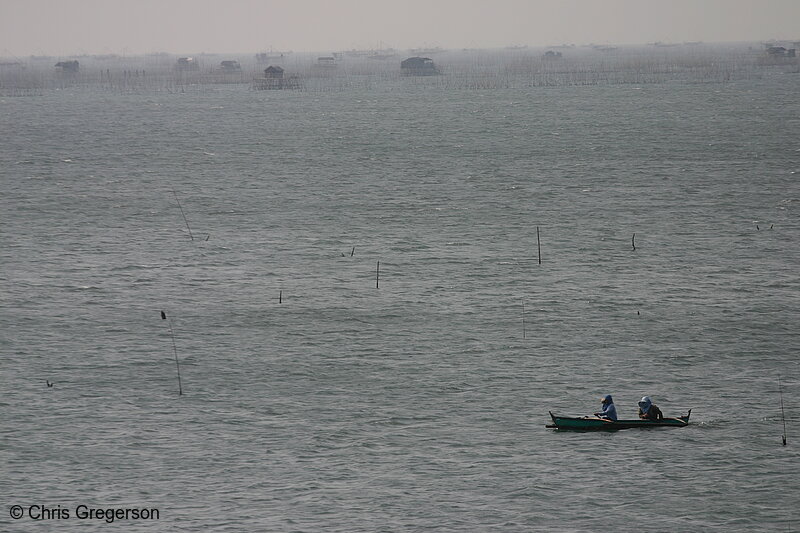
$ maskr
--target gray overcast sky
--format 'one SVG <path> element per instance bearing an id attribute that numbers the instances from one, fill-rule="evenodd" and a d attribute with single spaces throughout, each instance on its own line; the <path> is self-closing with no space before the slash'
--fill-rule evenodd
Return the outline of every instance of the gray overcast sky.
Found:
<path id="1" fill-rule="evenodd" d="M 136 54 L 156 52 L 185 53 L 212 52 L 241 53 L 267 50 L 329 52 L 348 49 L 439 47 L 448 48 L 489 48 L 517 45 L 587 44 L 592 43 L 624 44 L 695 41 L 716 42 L 779 39 L 800 40 L 800 0 L 334 0 L 0 0 L 0 56 L 95 54 L 99 53 Z"/>

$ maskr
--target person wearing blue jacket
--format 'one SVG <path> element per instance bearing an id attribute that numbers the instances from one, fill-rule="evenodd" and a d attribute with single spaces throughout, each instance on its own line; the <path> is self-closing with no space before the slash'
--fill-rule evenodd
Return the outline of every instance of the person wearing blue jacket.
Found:
<path id="1" fill-rule="evenodd" d="M 594 413 L 596 417 L 605 418 L 614 421 L 618 420 L 616 409 L 613 402 L 612 396 L 610 394 L 601 399 L 602 405 L 602 412 Z"/>

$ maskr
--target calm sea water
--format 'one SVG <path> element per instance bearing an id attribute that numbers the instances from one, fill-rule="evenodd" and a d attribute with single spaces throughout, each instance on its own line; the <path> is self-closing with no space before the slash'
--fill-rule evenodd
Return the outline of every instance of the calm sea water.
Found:
<path id="1" fill-rule="evenodd" d="M 800 75 L 769 73 L 759 79 L 725 83 L 460 90 L 404 80 L 336 92 L 252 91 L 244 86 L 189 87 L 185 92 L 125 94 L 82 88 L 0 100 L 1 373 L 0 528 L 5 531 L 100 531 L 118 527 L 146 531 L 800 531 L 799 391 L 800 255 Z M 606 393 L 614 394 L 621 416 L 635 416 L 636 401 L 646 393 L 671 417 L 692 410 L 689 428 L 576 435 L 544 429 L 549 411 L 577 416 L 595 411 Z M 159 520 L 93 520 L 76 517 L 76 507 L 159 509 Z M 34 506 L 69 510 L 70 517 L 36 521 L 26 514 Z M 786 412 L 788 447 L 781 446 L 780 377 Z M 178 397 L 175 352 L 180 360 L 183 395 Z M 10 519 L 11 505 L 24 506 L 24 518 Z"/>

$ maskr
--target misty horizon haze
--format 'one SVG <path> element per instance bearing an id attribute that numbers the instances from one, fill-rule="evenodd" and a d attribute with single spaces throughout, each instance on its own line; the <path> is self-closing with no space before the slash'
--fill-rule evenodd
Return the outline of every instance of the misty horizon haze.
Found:
<path id="1" fill-rule="evenodd" d="M 159 52 L 176 53 L 246 53 L 270 50 L 304 52 L 320 52 L 355 49 L 440 47 L 445 48 L 498 48 L 508 46 L 549 46 L 563 44 L 642 44 L 650 42 L 734 42 L 800 39 L 795 21 L 800 19 L 800 2 L 787 0 L 754 1 L 742 0 L 673 1 L 668 3 L 646 0 L 579 1 L 564 3 L 535 0 L 459 1 L 452 0 L 395 2 L 348 0 L 327 1 L 175 0 L 171 2 L 106 0 L 1 0 L 0 5 L 0 56 L 110 54 L 133 55 Z"/>

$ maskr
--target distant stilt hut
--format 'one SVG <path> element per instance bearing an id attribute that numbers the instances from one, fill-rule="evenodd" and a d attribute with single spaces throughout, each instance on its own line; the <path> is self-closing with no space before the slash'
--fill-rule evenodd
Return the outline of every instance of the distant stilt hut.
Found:
<path id="1" fill-rule="evenodd" d="M 273 61 L 282 61 L 284 58 L 284 53 L 280 52 L 274 52 L 270 51 L 269 53 L 265 52 L 259 53 L 256 54 L 256 59 L 258 63 L 263 64 L 267 64 Z"/>
<path id="2" fill-rule="evenodd" d="M 228 73 L 232 73 L 241 72 L 242 68 L 239 62 L 235 60 L 225 60 L 221 62 L 220 67 L 221 71 Z"/>
<path id="3" fill-rule="evenodd" d="M 334 76 L 338 69 L 336 59 L 333 55 L 329 56 L 319 56 L 311 68 L 311 75 L 318 77 L 330 77 Z"/>
<path id="4" fill-rule="evenodd" d="M 179 71 L 198 71 L 200 68 L 199 64 L 195 58 L 191 57 L 181 57 L 176 61 L 175 69 Z"/>
<path id="5" fill-rule="evenodd" d="M 74 74 L 79 72 L 79 62 L 76 60 L 69 61 L 62 61 L 55 64 L 56 69 L 64 73 L 70 73 Z"/>
<path id="6" fill-rule="evenodd" d="M 788 49 L 782 46 L 771 46 L 767 48 L 767 53 L 770 57 L 791 58 L 796 57 L 796 49 L 792 48 Z"/>
<path id="7" fill-rule="evenodd" d="M 283 67 L 271 65 L 264 70 L 264 78 L 256 78 L 254 81 L 254 88 L 259 90 L 278 89 L 294 89 L 299 88 L 299 80 L 295 77 L 284 78 L 284 71 Z"/>
<path id="8" fill-rule="evenodd" d="M 425 57 L 412 57 L 401 61 L 401 71 L 403 75 L 410 76 L 427 76 L 440 74 L 439 70 L 435 65 L 432 59 Z"/>
<path id="9" fill-rule="evenodd" d="M 264 77 L 268 79 L 283 79 L 284 75 L 284 69 L 279 66 L 274 66 L 270 65 L 269 67 L 265 69 L 264 73 Z"/>

